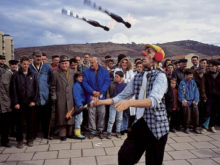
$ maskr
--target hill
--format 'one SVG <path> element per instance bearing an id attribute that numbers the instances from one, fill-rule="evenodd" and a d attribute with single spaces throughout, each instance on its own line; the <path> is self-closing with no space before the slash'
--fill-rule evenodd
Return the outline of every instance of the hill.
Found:
<path id="1" fill-rule="evenodd" d="M 130 44 L 118 44 L 109 42 L 105 42 L 103 43 L 94 43 L 80 44 L 58 45 L 44 46 L 38 47 L 16 48 L 15 51 L 15 59 L 19 59 L 19 57 L 24 55 L 31 56 L 32 52 L 35 50 L 40 50 L 48 55 L 48 59 L 49 58 L 54 55 L 67 55 L 70 57 L 76 56 L 77 55 L 81 56 L 85 53 L 89 53 L 95 56 L 102 57 L 106 56 L 107 55 L 115 56 L 115 57 L 120 54 L 124 54 L 133 58 L 140 56 L 140 52 L 142 51 L 144 44 L 138 44 L 134 43 Z M 183 40 L 185 41 L 167 42 L 169 43 L 157 44 L 163 48 L 166 54 L 166 57 L 170 57 L 189 54 L 190 53 L 192 53 L 204 56 L 213 56 L 220 55 L 220 47 L 218 46 L 206 44 L 200 42 L 189 40 Z"/>

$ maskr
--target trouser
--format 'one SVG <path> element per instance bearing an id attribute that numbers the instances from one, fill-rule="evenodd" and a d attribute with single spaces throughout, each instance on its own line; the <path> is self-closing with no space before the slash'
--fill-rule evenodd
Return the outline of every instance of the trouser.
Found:
<path id="1" fill-rule="evenodd" d="M 73 126 L 71 125 L 61 125 L 63 126 L 59 126 L 59 135 L 60 137 L 64 137 L 68 136 L 71 137 L 73 133 Z"/>
<path id="2" fill-rule="evenodd" d="M 179 123 L 178 120 L 179 119 L 178 116 L 178 110 L 174 110 L 171 112 L 170 119 L 170 127 L 171 129 L 175 129 L 179 126 L 178 123 Z"/>
<path id="3" fill-rule="evenodd" d="M 217 115 L 218 113 L 219 115 L 220 110 L 219 105 L 220 107 L 220 97 L 216 95 L 217 96 L 212 96 L 208 97 L 207 104 L 206 112 L 207 114 L 206 113 L 207 119 L 209 115 L 210 116 L 210 120 L 209 127 L 212 127 L 216 125 Z"/>
<path id="4" fill-rule="evenodd" d="M 120 133 L 121 129 L 121 124 L 122 120 L 123 112 L 117 112 L 115 106 L 113 105 L 111 105 L 109 111 L 109 118 L 108 122 L 107 133 L 111 133 L 112 132 L 112 128 L 115 121 L 116 118 L 116 132 L 119 133 Z"/>
<path id="5" fill-rule="evenodd" d="M 201 100 L 200 101 L 198 105 L 199 113 L 199 122 L 201 126 L 207 119 L 206 118 L 206 103 Z"/>
<path id="6" fill-rule="evenodd" d="M 0 113 L 0 120 L 1 136 L 1 144 L 4 145 L 8 143 L 9 141 L 9 137 L 8 139 L 9 133 L 9 127 L 11 120 L 10 121 L 11 112 L 7 112 L 5 113 Z"/>
<path id="7" fill-rule="evenodd" d="M 15 109 L 12 109 L 12 112 L 10 112 L 10 118 L 9 131 L 9 135 L 12 137 L 16 137 L 16 117 L 17 119 Z"/>
<path id="8" fill-rule="evenodd" d="M 185 128 L 188 128 L 190 124 L 190 121 L 192 121 L 192 124 L 194 127 L 195 128 L 199 126 L 199 115 L 198 106 L 194 104 L 191 104 L 191 106 L 183 107 L 181 108 L 183 108 L 184 118 L 184 124 Z"/>
<path id="9" fill-rule="evenodd" d="M 162 165 L 165 147 L 167 140 L 167 134 L 163 136 L 158 140 L 154 136 L 147 126 L 147 123 L 143 120 L 145 119 L 141 118 L 132 126 L 128 133 L 128 136 L 126 140 L 125 140 L 118 153 L 118 164 L 121 165 L 133 165 L 138 162 L 145 151 L 146 151 L 145 155 L 146 159 L 146 165 Z"/>
<path id="10" fill-rule="evenodd" d="M 83 112 L 79 113 L 78 115 L 76 115 L 74 119 L 75 121 L 74 120 L 75 125 L 75 129 L 80 129 L 81 127 L 81 126 L 83 119 Z M 75 106 L 75 108 L 76 108 L 76 107 Z"/>
<path id="11" fill-rule="evenodd" d="M 99 133 L 103 132 L 105 125 L 105 107 L 106 106 L 102 105 L 100 106 L 89 108 L 88 115 L 88 127 L 91 134 L 96 134 L 98 130 Z"/>
<path id="12" fill-rule="evenodd" d="M 82 127 L 81 125 L 82 130 L 85 130 L 85 132 L 88 128 L 88 111 L 84 111 L 83 114 Z"/>
<path id="13" fill-rule="evenodd" d="M 123 112 L 123 116 L 121 130 L 122 131 L 128 130 L 129 121 L 130 115 L 129 109 L 128 109 L 124 111 Z"/>
<path id="14" fill-rule="evenodd" d="M 50 113 L 49 127 L 48 132 L 48 136 L 53 137 L 54 135 L 55 129 L 56 131 L 57 126 L 55 121 L 57 120 L 55 119 L 56 113 L 56 105 L 52 103 L 49 103 Z"/>
<path id="15" fill-rule="evenodd" d="M 21 141 L 23 141 L 23 135 L 25 128 L 25 124 L 26 126 L 26 140 L 29 141 L 33 141 L 34 136 L 34 132 L 35 114 L 35 107 L 29 107 L 29 105 L 21 105 L 21 108 L 18 110 L 16 110 L 17 120 L 17 122 L 16 127 L 17 125 L 16 132 L 17 130 L 16 140 L 20 142 Z"/>
<path id="16" fill-rule="evenodd" d="M 44 138 L 48 138 L 49 125 L 51 116 L 51 109 L 47 103 L 46 105 L 36 106 L 36 133 L 40 131 L 40 127 L 43 133 Z"/>

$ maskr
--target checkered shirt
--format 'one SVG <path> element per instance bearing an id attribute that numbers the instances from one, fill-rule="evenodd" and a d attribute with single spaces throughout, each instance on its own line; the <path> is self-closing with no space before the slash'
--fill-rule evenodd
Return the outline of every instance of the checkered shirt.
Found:
<path id="1" fill-rule="evenodd" d="M 154 107 L 146 108 L 145 109 L 145 110 L 143 118 L 144 118 L 146 122 L 148 127 L 156 138 L 159 139 L 163 136 L 169 132 L 169 125 L 167 117 L 165 102 L 165 96 L 163 96 L 162 100 L 157 107 L 153 108 Z M 148 85 L 146 89 L 146 99 L 149 96 L 154 84 L 155 79 L 156 79 L 158 74 L 160 73 L 164 73 L 160 70 L 150 70 L 152 71 L 148 71 L 147 77 L 147 81 Z M 143 72 L 136 75 L 135 74 L 134 81 L 134 90 L 135 98 L 138 99 L 139 93 L 142 83 L 144 72 Z M 160 87 L 163 88 L 163 86 Z"/>

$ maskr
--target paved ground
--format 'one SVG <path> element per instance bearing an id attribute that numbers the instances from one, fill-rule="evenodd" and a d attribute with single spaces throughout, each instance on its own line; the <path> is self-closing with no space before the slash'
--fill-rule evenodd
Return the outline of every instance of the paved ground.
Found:
<path id="1" fill-rule="evenodd" d="M 121 140 L 114 137 L 113 139 L 109 140 L 106 139 L 102 140 L 95 138 L 91 140 L 87 139 L 82 141 L 80 140 L 68 139 L 64 142 L 57 140 L 48 141 L 44 139 L 36 139 L 34 147 L 28 147 L 26 146 L 22 149 L 17 149 L 15 146 L 15 141 L 12 141 L 13 147 L 9 148 L 0 147 L 0 165 L 4 165 L 8 164 L 13 165 L 117 165 L 117 153 L 126 136 L 123 136 Z M 204 135 L 198 135 L 191 133 L 188 135 L 182 132 L 172 133 L 169 134 L 169 139 L 167 144 L 166 149 L 164 160 L 164 165 L 216 165 L 220 164 L 220 129 L 219 127 L 217 133 L 213 134 L 214 133 L 209 132 Z M 144 165 L 144 156 L 137 165 Z"/>

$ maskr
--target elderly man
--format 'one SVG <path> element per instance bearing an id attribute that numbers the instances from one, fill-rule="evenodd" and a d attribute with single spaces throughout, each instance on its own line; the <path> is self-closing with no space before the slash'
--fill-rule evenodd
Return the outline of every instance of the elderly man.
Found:
<path id="1" fill-rule="evenodd" d="M 144 152 L 146 151 L 146 164 L 151 165 L 162 165 L 164 152 L 169 130 L 169 125 L 167 117 L 165 102 L 165 93 L 167 92 L 168 86 L 166 75 L 163 70 L 159 69 L 158 66 L 159 62 L 164 58 L 165 53 L 159 46 L 147 44 L 143 52 L 145 65 L 147 66 L 152 65 L 154 69 L 136 74 L 134 78 L 132 79 L 121 93 L 112 99 L 102 100 L 98 100 L 94 103 L 98 105 L 109 104 L 115 104 L 116 109 L 120 112 L 125 110 L 131 107 L 137 107 L 136 118 L 135 122 L 132 126 L 131 130 L 128 132 L 128 136 L 124 143 L 119 151 L 118 158 L 118 165 L 133 165 L 138 162 Z M 136 100 L 129 100 L 135 95 Z"/>
<path id="2" fill-rule="evenodd" d="M 56 71 L 53 72 L 51 86 L 51 97 L 52 101 L 56 104 L 56 117 L 57 121 L 56 123 L 59 128 L 59 132 L 60 140 L 65 141 L 67 136 L 72 138 L 72 135 L 74 120 L 73 118 L 66 120 L 66 116 L 67 112 L 71 110 L 74 105 L 73 104 L 73 99 L 72 88 L 74 84 L 74 71 L 70 68 L 69 57 L 64 55 L 60 57 L 60 68 Z"/>
<path id="3" fill-rule="evenodd" d="M 8 139 L 9 131 L 9 126 L 11 121 L 11 117 L 10 119 L 12 109 L 11 106 L 11 102 L 9 90 L 12 73 L 5 69 L 1 68 L 0 69 L 0 120 L 1 138 L 1 145 L 5 147 L 10 147 L 9 142 L 9 137 Z"/>
<path id="4" fill-rule="evenodd" d="M 104 68 L 100 66 L 98 62 L 97 57 L 93 57 L 90 61 L 90 68 L 89 68 L 83 72 L 84 77 L 83 80 L 83 86 L 85 89 L 87 97 L 87 102 L 90 103 L 91 101 L 91 96 L 97 97 L 101 99 L 105 99 L 105 95 L 110 85 L 110 77 L 107 69 Z M 88 112 L 88 125 L 90 132 L 89 138 L 93 138 L 96 134 L 98 132 L 100 138 L 102 139 L 103 137 L 103 132 L 105 124 L 105 108 L 104 104 L 99 106 L 90 108 Z"/>
<path id="5" fill-rule="evenodd" d="M 37 118 L 36 122 L 37 121 L 36 125 L 37 129 L 36 131 L 38 131 L 41 124 L 44 138 L 48 138 L 49 123 L 50 119 L 51 109 L 49 106 L 49 89 L 51 81 L 52 73 L 50 66 L 42 61 L 42 52 L 40 51 L 36 51 L 32 53 L 33 57 L 33 62 L 34 63 L 30 64 L 30 70 L 37 76 L 39 87 L 39 94 L 38 99 L 36 105 Z"/>
<path id="6" fill-rule="evenodd" d="M 6 60 L 5 56 L 1 55 L 0 56 L 0 68 L 6 69 L 10 69 L 9 68 L 5 63 L 5 59 Z"/>

